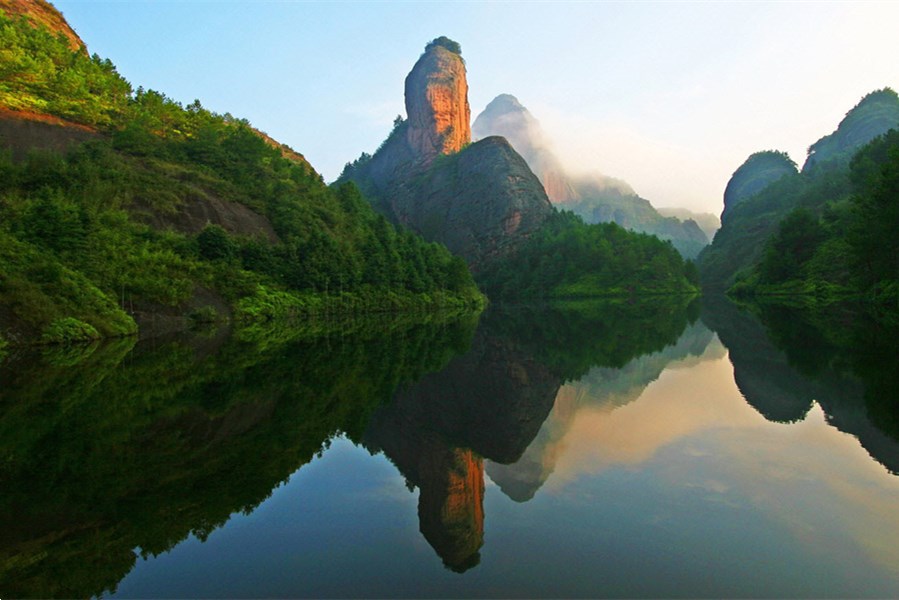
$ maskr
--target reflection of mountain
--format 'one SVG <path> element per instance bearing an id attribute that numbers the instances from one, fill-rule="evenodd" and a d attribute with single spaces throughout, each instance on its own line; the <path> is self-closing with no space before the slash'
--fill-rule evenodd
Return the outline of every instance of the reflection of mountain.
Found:
<path id="1" fill-rule="evenodd" d="M 462 571 L 476 564 L 483 536 L 483 465 L 480 456 L 507 462 L 517 460 L 534 437 L 552 406 L 561 379 L 524 352 L 511 339 L 491 337 L 482 329 L 476 335 L 469 353 L 452 360 L 443 371 L 427 375 L 415 384 L 398 392 L 393 402 L 374 413 L 364 439 L 369 449 L 383 451 L 409 481 L 420 488 L 419 514 L 421 531 L 450 569 Z"/>
<path id="2" fill-rule="evenodd" d="M 321 335 L 280 342 L 267 338 L 252 342 L 219 336 L 182 341 L 142 343 L 132 350 L 128 340 L 90 352 L 53 354 L 45 358 L 20 359 L 0 365 L 0 487 L 0 589 L 15 597 L 89 597 L 112 589 L 134 567 L 136 546 L 147 556 L 167 551 L 192 533 L 203 540 L 235 512 L 250 510 L 269 496 L 271 490 L 319 452 L 326 441 L 338 431 L 359 437 L 372 410 L 389 397 L 398 384 L 445 365 L 450 356 L 466 347 L 472 331 L 471 321 L 428 326 L 379 322 L 365 329 L 360 323 L 336 336 Z"/>
<path id="3" fill-rule="evenodd" d="M 865 399 L 865 387 L 861 380 L 834 367 L 836 351 L 822 334 L 804 320 L 800 311 L 793 311 L 783 314 L 767 309 L 765 322 L 769 330 L 755 317 L 723 299 L 711 299 L 704 301 L 702 320 L 716 332 L 727 349 L 734 368 L 734 379 L 746 401 L 769 421 L 788 423 L 803 420 L 815 401 L 819 403 L 826 414 L 827 422 L 841 431 L 854 435 L 871 456 L 894 473 L 899 473 L 899 441 L 891 438 L 871 420 Z M 833 323 L 834 328 L 846 328 L 846 323 Z M 775 338 L 784 349 L 774 344 Z"/>
<path id="4" fill-rule="evenodd" d="M 675 343 L 659 351 L 637 357 L 621 368 L 595 367 L 579 380 L 562 386 L 557 394 L 553 409 L 534 440 L 516 463 L 505 465 L 488 460 L 486 470 L 491 479 L 514 501 L 523 502 L 531 499 L 553 471 L 556 460 L 563 450 L 559 444 L 572 422 L 578 410 L 586 406 L 610 411 L 636 400 L 650 383 L 656 380 L 664 369 L 673 367 L 675 361 L 693 364 L 700 360 L 717 357 L 717 353 L 704 354 L 713 336 L 712 332 L 700 322 L 689 326 Z"/>
<path id="5" fill-rule="evenodd" d="M 451 570 L 464 571 L 477 563 L 483 536 L 483 458 L 488 460 L 492 480 L 497 481 L 503 464 L 513 464 L 512 471 L 536 468 L 536 478 L 541 480 L 541 466 L 522 454 L 543 445 L 538 435 L 555 439 L 549 431 L 560 418 L 547 420 L 547 414 L 562 415 L 584 401 L 576 386 L 562 385 L 565 378 L 588 371 L 586 391 L 631 398 L 632 391 L 652 381 L 671 360 L 702 352 L 712 335 L 704 326 L 694 325 L 678 340 L 688 321 L 688 306 L 663 300 L 634 305 L 594 302 L 503 310 L 498 307 L 484 318 L 467 354 L 454 358 L 442 372 L 425 375 L 415 384 L 398 392 L 392 403 L 375 410 L 363 439 L 371 451 L 383 451 L 410 483 L 420 487 L 419 512 L 421 532 Z M 534 495 L 527 476 L 516 474 L 503 488 L 512 498 Z"/>

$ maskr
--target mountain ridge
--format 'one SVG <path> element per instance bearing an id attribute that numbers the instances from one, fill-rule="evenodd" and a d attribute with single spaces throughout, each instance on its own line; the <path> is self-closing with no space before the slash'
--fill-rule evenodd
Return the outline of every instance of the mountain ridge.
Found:
<path id="1" fill-rule="evenodd" d="M 600 174 L 575 176 L 568 174 L 553 152 L 539 122 L 517 98 L 510 94 L 501 94 L 492 100 L 477 117 L 472 126 L 473 139 L 495 135 L 504 136 L 525 160 L 544 186 L 548 196 L 556 207 L 574 212 L 590 223 L 613 222 L 627 229 L 656 235 L 662 239 L 671 241 L 683 256 L 691 259 L 709 242 L 709 238 L 696 222 L 689 219 L 685 221 L 661 215 L 648 200 L 641 198 L 626 182 Z"/>

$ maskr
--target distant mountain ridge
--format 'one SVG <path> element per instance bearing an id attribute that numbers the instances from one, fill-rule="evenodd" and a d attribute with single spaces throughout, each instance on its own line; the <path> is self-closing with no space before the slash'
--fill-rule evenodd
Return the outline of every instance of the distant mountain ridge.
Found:
<path id="1" fill-rule="evenodd" d="M 719 217 L 711 213 L 697 213 L 685 208 L 673 207 L 657 207 L 656 209 L 663 217 L 674 217 L 682 221 L 692 220 L 696 222 L 710 240 L 714 238 L 715 233 L 720 229 L 721 223 Z"/>
<path id="2" fill-rule="evenodd" d="M 670 241 L 684 257 L 693 258 L 709 241 L 709 237 L 694 221 L 662 216 L 647 200 L 642 198 L 624 181 L 602 175 L 574 177 L 567 173 L 553 152 L 537 119 L 512 94 L 501 94 L 491 101 L 475 120 L 472 126 L 472 136 L 475 140 L 494 135 L 504 136 L 525 160 L 543 184 L 550 199 L 558 208 L 569 210 L 581 216 L 589 223 L 613 222 L 627 229 L 656 235 L 662 239 Z"/>

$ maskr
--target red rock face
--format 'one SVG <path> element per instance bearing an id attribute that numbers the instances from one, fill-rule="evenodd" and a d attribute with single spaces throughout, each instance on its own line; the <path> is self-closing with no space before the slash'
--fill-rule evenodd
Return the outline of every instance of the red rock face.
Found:
<path id="1" fill-rule="evenodd" d="M 465 66 L 460 56 L 440 46 L 435 46 L 423 54 L 405 80 L 405 101 L 408 118 L 407 141 L 412 151 L 427 163 L 439 154 L 449 154 L 457 152 L 471 141 L 470 110 L 467 94 L 468 90 Z"/>
<path id="2" fill-rule="evenodd" d="M 0 11 L 4 12 L 9 16 L 25 16 L 33 23 L 38 26 L 43 25 L 53 32 L 61 34 L 67 38 L 73 50 L 80 50 L 86 52 L 86 45 L 71 28 L 58 10 L 45 0 L 0 0 Z"/>

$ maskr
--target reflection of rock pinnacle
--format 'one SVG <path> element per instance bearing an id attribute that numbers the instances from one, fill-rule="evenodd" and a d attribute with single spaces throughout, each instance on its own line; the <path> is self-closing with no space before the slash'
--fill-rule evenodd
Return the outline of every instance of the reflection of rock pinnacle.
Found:
<path id="1" fill-rule="evenodd" d="M 483 543 L 484 514 L 483 509 L 484 482 L 483 477 L 483 461 L 468 450 L 446 448 L 443 452 L 436 452 L 422 459 L 419 505 L 420 530 L 429 543 L 443 559 L 445 565 L 454 571 L 462 572 L 478 564 L 480 556 L 478 551 Z"/>

